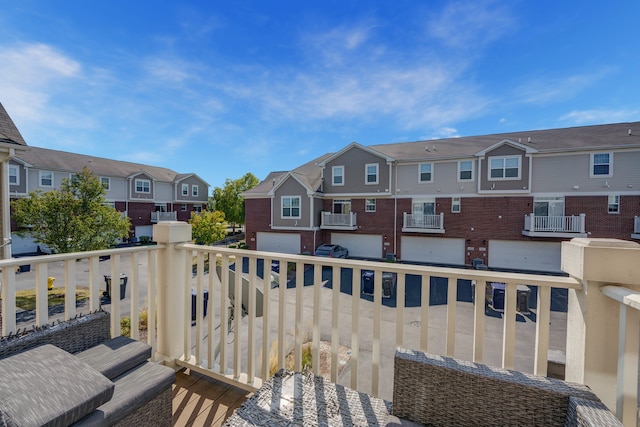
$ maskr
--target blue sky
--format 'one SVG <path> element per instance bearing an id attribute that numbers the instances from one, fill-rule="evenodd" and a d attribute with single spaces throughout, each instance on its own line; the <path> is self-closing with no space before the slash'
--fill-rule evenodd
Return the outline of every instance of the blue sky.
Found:
<path id="1" fill-rule="evenodd" d="M 289 170 L 327 152 L 336 152 L 353 141 L 366 145 L 415 140 L 640 120 L 640 1 L 618 3 L 573 1 L 332 1 L 312 2 L 290 1 L 111 1 L 107 2 L 22 0 L 4 2 L 0 14 L 0 99 L 30 145 L 168 167 L 182 173 L 194 172 L 215 188 L 250 171 L 262 180 L 272 170 Z"/>

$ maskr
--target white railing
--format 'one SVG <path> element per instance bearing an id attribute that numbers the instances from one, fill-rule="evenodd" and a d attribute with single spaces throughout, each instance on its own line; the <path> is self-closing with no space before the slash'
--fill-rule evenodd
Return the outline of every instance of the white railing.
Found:
<path id="1" fill-rule="evenodd" d="M 525 225 L 524 230 L 532 232 L 549 232 L 572 233 L 585 233 L 585 214 L 581 214 L 577 216 L 537 216 L 532 213 L 525 217 Z"/>
<path id="2" fill-rule="evenodd" d="M 321 228 L 353 228 L 357 226 L 356 217 L 356 213 L 353 212 L 344 214 L 340 214 L 328 212 L 321 212 Z"/>
<path id="3" fill-rule="evenodd" d="M 403 224 L 403 231 L 436 230 L 444 232 L 444 212 L 437 215 L 420 215 L 404 213 Z"/>
<path id="4" fill-rule="evenodd" d="M 151 222 L 168 221 L 176 221 L 177 219 L 177 212 L 173 211 L 174 212 L 151 212 Z"/>
<path id="5" fill-rule="evenodd" d="M 331 347 L 331 381 L 338 380 L 338 354 L 341 346 L 349 347 L 351 352 L 349 387 L 391 399 L 392 357 L 398 345 L 547 375 L 551 288 L 579 288 L 579 282 L 571 278 L 392 264 L 248 251 L 185 244 L 178 246 L 196 260 L 197 272 L 195 279 L 190 268 L 185 271 L 185 287 L 182 292 L 189 309 L 194 289 L 196 295 L 208 295 L 208 315 L 203 320 L 204 300 L 197 297 L 195 331 L 191 330 L 191 310 L 186 310 L 183 355 L 177 363 L 248 389 L 257 387 L 272 374 L 271 366 L 284 367 L 285 358 L 292 349 L 295 358 L 293 368 L 302 369 L 302 345 L 311 341 L 313 360 L 320 360 L 320 341 L 328 341 Z M 446 292 L 448 301 L 457 301 L 457 281 L 461 279 L 481 283 L 499 281 L 506 283 L 504 314 L 486 319 L 485 286 L 475 286 L 475 305 L 471 301 L 439 306 L 430 306 L 430 289 L 433 278 L 442 278 L 450 283 Z M 535 326 L 531 323 L 527 332 L 516 335 L 516 289 L 522 284 L 539 287 Z M 382 272 L 397 273 L 397 282 L 392 305 L 383 297 Z M 374 271 L 374 291 L 372 297 L 361 296 L 361 275 L 364 270 Z M 268 274 L 272 261 L 278 261 L 281 274 L 265 281 L 257 274 L 266 265 Z M 207 260 L 217 260 L 222 274 L 205 273 L 204 267 Z M 240 295 L 245 288 L 244 306 L 237 304 L 229 309 L 229 294 Z M 501 341 L 491 333 L 485 333 L 485 321 L 504 331 Z M 408 294 L 420 295 L 418 306 L 408 307 L 405 303 Z M 228 267 L 245 264 L 245 273 L 236 276 Z M 460 316 L 467 318 L 472 325 L 455 326 Z M 351 294 L 341 292 L 341 287 L 351 288 Z M 351 271 L 351 278 L 343 276 L 346 268 Z M 284 265 L 289 265 L 289 274 L 284 274 Z M 327 288 L 327 279 L 337 285 Z M 317 374 L 319 363 L 311 367 Z M 473 330 L 470 336 L 460 330 Z M 412 288 L 407 289 L 409 275 Z"/>
<path id="6" fill-rule="evenodd" d="M 42 325 L 59 320 L 67 320 L 79 314 L 103 308 L 111 313 L 111 336 L 120 336 L 120 322 L 122 317 L 130 317 L 132 325 L 138 325 L 141 308 L 148 311 L 148 341 L 155 350 L 156 345 L 155 320 L 155 311 L 148 308 L 154 307 L 157 293 L 157 251 L 163 249 L 162 245 L 155 245 L 86 252 L 25 257 L 0 261 L 2 272 L 2 279 L 0 291 L 1 304 L 2 336 L 36 325 Z M 26 316 L 24 310 L 16 308 L 16 294 L 24 290 L 35 297 L 35 309 Z M 112 282 L 110 299 L 105 297 L 106 286 L 105 275 L 112 277 L 120 277 L 122 273 L 127 275 L 126 298 L 121 300 L 119 295 L 121 288 L 116 281 Z M 48 282 L 65 295 L 63 307 L 50 306 L 48 302 Z M 88 292 L 88 301 L 77 303 L 75 298 L 68 298 L 82 288 Z M 17 267 L 29 264 L 31 271 L 19 273 Z M 139 328 L 131 328 L 131 337 L 138 339 L 139 335 Z"/>

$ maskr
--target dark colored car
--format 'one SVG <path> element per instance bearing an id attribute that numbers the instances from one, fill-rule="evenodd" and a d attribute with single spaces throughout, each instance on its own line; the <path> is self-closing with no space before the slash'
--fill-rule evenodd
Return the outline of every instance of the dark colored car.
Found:
<path id="1" fill-rule="evenodd" d="M 315 256 L 321 256 L 335 258 L 348 258 L 348 250 L 340 245 L 325 244 L 318 247 L 315 252 Z"/>

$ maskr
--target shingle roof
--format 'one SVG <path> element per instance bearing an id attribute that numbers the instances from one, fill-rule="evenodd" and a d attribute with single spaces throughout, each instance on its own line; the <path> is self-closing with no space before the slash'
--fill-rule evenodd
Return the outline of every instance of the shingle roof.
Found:
<path id="1" fill-rule="evenodd" d="M 628 122 L 622 123 L 566 128 L 513 132 L 487 135 L 374 145 L 367 147 L 400 162 L 423 161 L 470 157 L 495 144 L 505 140 L 509 140 L 534 149 L 541 153 L 577 150 L 590 150 L 632 147 L 640 147 L 640 122 Z M 318 164 L 330 158 L 336 153 L 328 153 L 289 172 L 314 191 L 318 191 L 321 181 L 321 168 Z M 247 196 L 264 196 L 282 179 L 287 176 L 287 172 L 273 172 L 256 187 L 243 194 Z"/>
<path id="2" fill-rule="evenodd" d="M 0 142 L 5 143 L 11 143 L 19 145 L 25 146 L 27 145 L 25 141 L 19 131 L 1 103 L 0 104 Z"/>
<path id="3" fill-rule="evenodd" d="M 48 149 L 36 147 L 32 147 L 29 151 L 16 155 L 18 159 L 28 163 L 33 167 L 43 169 L 57 171 L 81 171 L 86 165 L 95 175 L 107 177 L 126 177 L 141 173 L 144 173 L 159 181 L 166 182 L 174 182 L 178 176 L 185 176 L 185 174 L 179 174 L 171 169 L 98 157 Z"/>

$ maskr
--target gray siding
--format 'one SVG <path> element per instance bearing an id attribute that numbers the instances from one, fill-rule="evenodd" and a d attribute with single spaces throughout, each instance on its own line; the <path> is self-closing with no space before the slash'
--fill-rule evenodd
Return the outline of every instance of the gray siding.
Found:
<path id="1" fill-rule="evenodd" d="M 131 200 L 153 200 L 155 192 L 154 191 L 154 184 L 153 179 L 149 176 L 145 174 L 140 174 L 132 178 L 130 182 L 130 190 Z M 136 180 L 146 180 L 150 181 L 150 193 L 146 193 L 136 192 Z"/>
<path id="2" fill-rule="evenodd" d="M 110 188 L 107 192 L 105 197 L 111 201 L 123 201 L 127 200 L 128 196 L 127 189 L 128 182 L 126 179 L 110 177 Z"/>
<path id="3" fill-rule="evenodd" d="M 180 201 L 189 202 L 195 202 L 206 203 L 208 200 L 208 188 L 205 183 L 196 177 L 192 176 L 178 182 L 176 188 L 176 200 Z M 188 195 L 184 196 L 182 193 L 182 185 L 184 184 L 188 185 Z M 198 196 L 192 196 L 192 188 L 194 185 L 198 185 Z"/>
<path id="4" fill-rule="evenodd" d="M 389 167 L 385 159 L 356 147 L 354 147 L 326 164 L 323 174 L 324 178 L 324 192 L 327 194 L 346 194 L 373 193 L 389 191 Z M 378 164 L 378 184 L 365 184 L 365 164 Z M 334 186 L 332 180 L 332 171 L 334 166 L 344 166 L 344 185 L 338 186 Z"/>
<path id="5" fill-rule="evenodd" d="M 419 195 L 462 194 L 475 194 L 477 189 L 477 163 L 474 159 L 474 177 L 473 181 L 458 182 L 458 160 L 444 162 L 433 162 L 433 182 L 419 182 L 419 163 L 405 164 L 398 165 L 397 183 L 395 187 L 398 189 L 398 196 Z"/>
<path id="6" fill-rule="evenodd" d="M 520 191 L 524 190 L 526 191 L 530 190 L 529 175 L 529 164 L 530 158 L 525 156 L 524 151 L 510 145 L 505 144 L 489 152 L 487 152 L 485 158 L 480 160 L 481 164 L 481 172 L 479 177 L 480 181 L 480 191 L 496 191 L 496 192 L 513 190 Z M 520 179 L 510 180 L 489 180 L 488 176 L 489 172 L 489 160 L 493 157 L 499 156 L 520 156 L 521 160 L 521 164 Z"/>
<path id="7" fill-rule="evenodd" d="M 273 202 L 273 220 L 272 225 L 276 227 L 310 227 L 310 199 L 305 188 L 293 178 L 290 177 L 276 190 Z M 283 196 L 300 196 L 300 218 L 282 218 L 282 214 L 281 209 Z"/>

